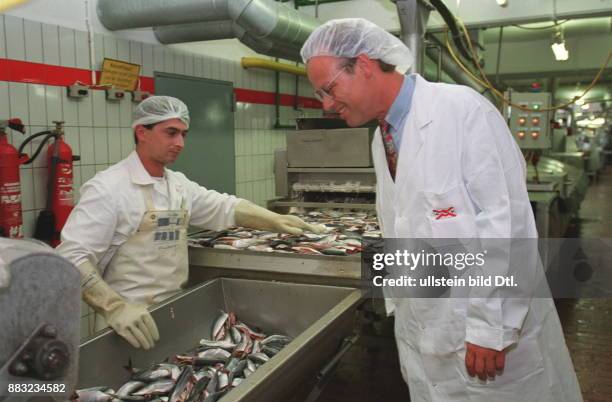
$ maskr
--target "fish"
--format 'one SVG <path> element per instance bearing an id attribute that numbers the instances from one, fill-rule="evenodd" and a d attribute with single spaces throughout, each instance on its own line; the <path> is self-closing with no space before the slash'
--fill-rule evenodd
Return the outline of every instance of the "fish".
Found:
<path id="1" fill-rule="evenodd" d="M 77 402 L 108 402 L 114 399 L 113 394 L 116 392 L 112 389 L 107 387 L 94 387 L 85 389 L 77 390 L 70 399 Z"/>
<path id="2" fill-rule="evenodd" d="M 184 402 L 191 391 L 194 385 L 193 380 L 193 368 L 190 366 L 185 366 L 183 369 L 169 398 L 169 402 Z"/>
<path id="3" fill-rule="evenodd" d="M 171 368 L 162 366 L 153 366 L 152 368 L 135 373 L 132 377 L 133 380 L 138 381 L 148 382 L 152 382 L 166 378 L 170 378 L 172 374 Z"/>
<path id="4" fill-rule="evenodd" d="M 270 360 L 270 357 L 264 353 L 263 352 L 259 352 L 259 353 L 250 354 L 249 357 L 253 362 L 262 364 L 265 363 Z"/>
<path id="5" fill-rule="evenodd" d="M 219 348 L 227 350 L 231 350 L 236 347 L 236 343 L 232 340 L 230 340 L 224 339 L 219 341 L 213 340 L 201 339 L 200 341 L 201 349 L 206 350 L 206 349 L 210 349 Z"/>
<path id="6" fill-rule="evenodd" d="M 262 346 L 263 345 L 274 344 L 283 344 L 285 345 L 291 342 L 292 340 L 291 338 L 283 335 L 271 335 L 261 341 Z"/>
<path id="7" fill-rule="evenodd" d="M 158 381 L 148 384 L 142 388 L 137 391 L 132 394 L 138 396 L 166 395 L 171 392 L 175 385 L 174 381 L 170 379 Z"/>
<path id="8" fill-rule="evenodd" d="M 205 361 L 204 365 L 205 364 L 210 365 L 217 363 L 224 363 L 231 357 L 231 353 L 226 350 L 219 348 L 212 349 L 208 349 L 204 351 L 198 353 L 197 357 L 202 360 L 198 361 Z"/>
<path id="9" fill-rule="evenodd" d="M 234 326 L 233 325 L 230 329 L 230 333 L 232 340 L 232 341 L 234 344 L 238 344 L 241 340 L 242 339 L 242 335 L 240 331 Z"/>
<path id="10" fill-rule="evenodd" d="M 187 398 L 186 397 L 186 402 L 196 402 L 204 399 L 204 395 L 206 391 L 207 386 L 211 379 L 212 378 L 208 375 L 202 377 L 196 382 Z"/>
<path id="11" fill-rule="evenodd" d="M 227 321 L 229 317 L 229 313 L 223 312 L 222 313 L 215 322 L 212 330 L 212 334 L 211 338 L 214 340 L 221 340 L 225 338 L 226 330 L 225 326 Z"/>
<path id="12" fill-rule="evenodd" d="M 129 381 L 126 383 L 121 387 L 117 390 L 116 395 L 119 399 L 125 399 L 125 398 L 130 396 L 135 392 L 146 385 L 146 383 L 142 381 Z"/>

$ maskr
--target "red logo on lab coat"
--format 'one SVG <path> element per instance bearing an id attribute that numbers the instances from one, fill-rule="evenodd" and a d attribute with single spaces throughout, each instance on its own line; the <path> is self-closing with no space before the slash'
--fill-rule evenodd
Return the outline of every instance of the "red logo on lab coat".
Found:
<path id="1" fill-rule="evenodd" d="M 453 206 L 445 209 L 434 209 L 433 212 L 435 216 L 435 220 L 438 220 L 446 218 L 456 217 L 456 214 Z"/>

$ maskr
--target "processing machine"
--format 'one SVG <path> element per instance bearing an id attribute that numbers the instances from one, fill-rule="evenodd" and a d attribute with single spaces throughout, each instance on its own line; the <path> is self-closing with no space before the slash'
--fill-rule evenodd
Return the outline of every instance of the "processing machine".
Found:
<path id="1" fill-rule="evenodd" d="M 586 193 L 588 179 L 580 162 L 572 164 L 566 163 L 561 154 L 551 151 L 554 146 L 559 147 L 564 141 L 566 131 L 561 129 L 552 129 L 551 124 L 551 94 L 544 92 L 511 92 L 505 94 L 514 104 L 518 104 L 521 108 L 504 107 L 504 116 L 507 120 L 511 133 L 524 153 L 527 161 L 527 188 L 534 213 L 539 236 L 545 238 L 563 236 L 569 224 L 571 217 L 577 214 L 580 205 Z M 571 157 L 581 159 L 583 155 L 573 155 Z"/>
<path id="2" fill-rule="evenodd" d="M 79 358 L 80 316 L 80 274 L 71 263 L 57 255 L 48 245 L 37 241 L 0 238 L 0 321 L 3 327 L 0 333 L 0 399 L 7 401 L 25 400 L 35 395 L 68 398 L 76 388 Z"/>

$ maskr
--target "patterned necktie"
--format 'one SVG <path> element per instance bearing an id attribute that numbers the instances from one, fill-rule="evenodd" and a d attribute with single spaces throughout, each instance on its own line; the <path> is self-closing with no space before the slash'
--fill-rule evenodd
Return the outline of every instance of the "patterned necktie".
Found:
<path id="1" fill-rule="evenodd" d="M 380 125 L 379 125 L 382 137 L 388 164 L 389 171 L 393 180 L 395 180 L 396 169 L 397 167 L 398 154 L 395 146 L 393 140 L 393 138 L 389 130 L 389 123 L 383 120 L 384 121 L 380 121 Z"/>

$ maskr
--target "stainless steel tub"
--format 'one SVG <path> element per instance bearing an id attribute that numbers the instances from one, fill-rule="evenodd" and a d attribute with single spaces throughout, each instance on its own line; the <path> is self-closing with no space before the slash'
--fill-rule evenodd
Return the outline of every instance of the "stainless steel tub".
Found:
<path id="1" fill-rule="evenodd" d="M 209 338 L 214 320 L 219 316 L 219 310 L 233 311 L 245 323 L 259 326 L 264 332 L 284 334 L 296 338 L 278 354 L 223 398 L 223 402 L 242 401 L 289 401 L 297 388 L 310 378 L 335 355 L 343 339 L 352 332 L 356 308 L 362 298 L 361 291 L 354 288 L 235 279 L 219 278 L 201 285 L 160 304 L 151 312 L 160 330 L 160 340 L 153 350 L 147 351 L 132 348 L 128 343 L 111 331 L 107 330 L 97 334 L 85 341 L 80 348 L 79 388 L 101 385 L 116 387 L 127 380 L 128 374 L 122 367 L 131 359 L 134 366 L 143 367 L 194 347 L 201 338 Z"/>

